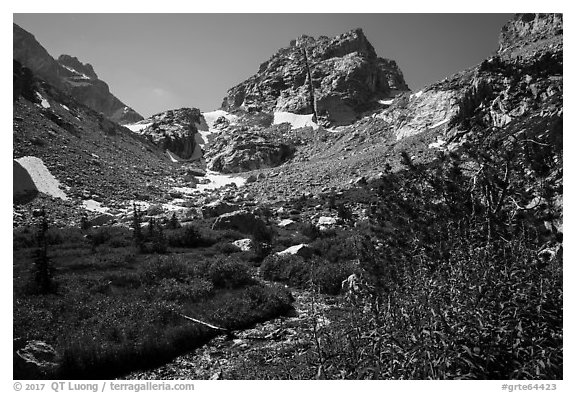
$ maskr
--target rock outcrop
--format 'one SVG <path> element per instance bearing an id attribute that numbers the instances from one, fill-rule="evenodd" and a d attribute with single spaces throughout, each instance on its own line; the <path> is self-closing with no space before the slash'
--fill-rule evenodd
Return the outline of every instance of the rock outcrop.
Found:
<path id="1" fill-rule="evenodd" d="M 359 113 L 374 107 L 376 100 L 393 97 L 400 92 L 409 90 L 401 72 L 395 61 L 378 57 L 374 49 L 360 28 L 332 38 L 322 36 L 317 39 L 307 36 L 303 36 L 291 42 L 289 47 L 279 50 L 272 58 L 261 65 L 257 74 L 229 90 L 223 101 L 222 109 L 230 111 L 241 109 L 248 111 L 285 112 L 300 114 L 315 113 L 334 124 L 341 124 L 353 122 Z"/>
<path id="2" fill-rule="evenodd" d="M 272 129 L 256 130 L 249 130 L 245 128 L 236 129 L 221 133 L 212 143 L 209 151 L 207 155 L 208 167 L 212 170 L 224 173 L 235 173 L 264 168 L 269 168 L 277 166 L 288 160 L 293 154 L 295 150 L 293 145 L 274 136 L 274 127 Z"/>
<path id="3" fill-rule="evenodd" d="M 562 39 L 563 31 L 563 14 L 525 13 L 527 14 L 516 14 L 514 18 L 507 23 L 502 28 L 499 42 L 500 46 L 499 51 L 501 53 L 523 47 L 532 43 L 540 41 L 550 40 L 556 37 Z"/>
<path id="4" fill-rule="evenodd" d="M 478 66 L 460 72 L 433 84 L 414 94 L 404 93 L 387 102 L 390 106 L 375 116 L 389 123 L 397 140 L 416 135 L 426 131 L 436 131 L 440 134 L 450 133 L 450 125 L 471 115 L 472 108 L 478 106 L 485 99 L 491 99 L 486 105 L 486 123 L 496 127 L 501 127 L 518 117 L 523 116 L 542 90 L 549 96 L 563 88 L 557 84 L 555 75 L 562 75 L 562 14 L 518 14 L 502 28 L 500 39 L 500 48 L 497 54 L 487 59 Z M 512 92 L 531 91 L 534 97 L 515 102 L 511 102 Z M 545 75 L 552 76 L 543 81 L 541 77 Z M 537 79 L 542 81 L 538 87 Z"/>
<path id="5" fill-rule="evenodd" d="M 61 90 L 69 94 L 79 102 L 102 114 L 111 120 L 121 124 L 125 124 L 141 120 L 143 117 L 122 102 L 110 92 L 108 85 L 103 81 L 99 79 L 93 68 L 90 64 L 84 64 L 74 57 L 62 54 L 56 61 L 37 40 L 34 36 L 17 25 L 13 23 L 13 58 L 29 69 L 37 76 Z"/>
<path id="6" fill-rule="evenodd" d="M 198 140 L 199 136 L 198 131 L 198 127 L 203 119 L 199 109 L 195 108 L 181 108 L 179 109 L 165 111 L 154 115 L 137 123 L 127 126 L 132 130 L 145 137 L 160 148 L 171 153 L 172 159 L 195 160 L 202 158 L 202 152 Z"/>
<path id="7" fill-rule="evenodd" d="M 236 230 L 242 233 L 256 235 L 266 232 L 266 226 L 264 222 L 253 214 L 244 210 L 223 214 L 216 219 L 212 227 L 213 230 Z"/>

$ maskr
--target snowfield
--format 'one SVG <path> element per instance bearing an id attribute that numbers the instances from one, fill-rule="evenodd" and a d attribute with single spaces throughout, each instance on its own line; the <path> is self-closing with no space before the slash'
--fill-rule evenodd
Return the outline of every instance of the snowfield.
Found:
<path id="1" fill-rule="evenodd" d="M 213 128 L 215 121 L 220 117 L 224 117 L 232 123 L 237 119 L 237 116 L 229 113 L 223 110 L 216 110 L 209 112 L 203 112 L 202 115 L 204 118 L 206 124 L 202 124 L 198 125 L 198 129 L 204 131 L 208 131 Z"/>
<path id="2" fill-rule="evenodd" d="M 123 126 L 134 132 L 139 133 L 144 129 L 152 124 L 151 122 L 147 123 L 143 123 L 137 122 L 138 123 L 134 123 L 125 125 Z"/>
<path id="3" fill-rule="evenodd" d="M 288 112 L 275 112 L 274 117 L 273 124 L 289 123 L 293 129 L 301 128 L 310 126 L 315 130 L 319 128 L 319 127 L 316 123 L 312 121 L 313 114 L 305 115 L 300 115 Z"/>
<path id="4" fill-rule="evenodd" d="M 110 208 L 102 207 L 101 203 L 91 199 L 87 199 L 89 200 L 83 200 L 82 205 L 85 209 L 90 211 L 102 213 L 106 213 L 109 209 Z"/>
<path id="5" fill-rule="evenodd" d="M 30 175 L 38 191 L 51 196 L 59 198 L 64 200 L 68 200 L 68 198 L 62 189 L 60 183 L 50 172 L 41 159 L 31 156 L 26 156 L 16 159 L 16 160 Z"/>

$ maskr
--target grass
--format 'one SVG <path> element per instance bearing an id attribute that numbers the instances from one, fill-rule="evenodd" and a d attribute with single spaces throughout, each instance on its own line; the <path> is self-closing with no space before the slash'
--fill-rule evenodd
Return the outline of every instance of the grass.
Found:
<path id="1" fill-rule="evenodd" d="M 290 309 L 290 297 L 286 290 L 258 283 L 252 277 L 252 268 L 233 256 L 206 257 L 211 248 L 178 249 L 177 253 L 162 255 L 139 254 L 133 247 L 116 247 L 117 243 L 128 239 L 129 232 L 123 229 L 109 228 L 90 230 L 91 237 L 84 237 L 78 229 L 52 230 L 57 241 L 50 241 L 49 258 L 56 270 L 55 279 L 58 284 L 57 293 L 36 296 L 29 289 L 29 269 L 32 253 L 29 247 L 33 244 L 34 230 L 16 231 L 14 239 L 14 337 L 19 338 L 15 351 L 31 340 L 40 340 L 53 346 L 58 354 L 56 367 L 41 370 L 27 366 L 15 356 L 14 379 L 96 379 L 117 377 L 137 369 L 158 366 L 177 356 L 204 344 L 215 335 L 215 331 L 183 318 L 182 313 L 232 330 L 246 327 L 283 314 Z"/>

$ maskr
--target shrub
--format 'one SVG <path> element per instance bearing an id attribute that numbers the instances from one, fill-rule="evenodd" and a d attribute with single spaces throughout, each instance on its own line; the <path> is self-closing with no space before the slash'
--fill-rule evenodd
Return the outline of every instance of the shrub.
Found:
<path id="1" fill-rule="evenodd" d="M 308 237 L 312 241 L 320 237 L 321 233 L 318 227 L 315 225 L 311 223 L 304 223 L 300 229 L 300 231 L 304 236 Z"/>
<path id="2" fill-rule="evenodd" d="M 356 268 L 353 264 L 348 262 L 334 263 L 329 263 L 325 261 L 319 260 L 319 263 L 314 268 L 312 282 L 317 286 L 321 293 L 336 295 L 340 293 L 342 284 L 342 281 L 355 272 Z"/>
<path id="3" fill-rule="evenodd" d="M 184 282 L 193 277 L 194 273 L 189 264 L 180 259 L 172 258 L 162 258 L 158 257 L 158 258 L 153 259 L 145 264 L 141 272 L 142 281 L 148 284 L 151 284 L 155 282 L 159 282 L 164 279 L 174 279 L 181 282 Z"/>
<path id="4" fill-rule="evenodd" d="M 241 252 L 240 248 L 233 244 L 227 242 L 221 243 L 223 242 L 216 244 L 215 247 L 220 253 L 225 254 L 231 254 Z"/>
<path id="5" fill-rule="evenodd" d="M 194 278 L 184 282 L 177 281 L 175 278 L 162 279 L 159 284 L 155 289 L 155 294 L 159 299 L 167 301 L 179 301 L 177 302 L 188 301 L 195 302 L 203 299 L 211 295 L 214 288 L 213 284 L 208 280 L 200 278 Z"/>
<path id="6" fill-rule="evenodd" d="M 229 289 L 241 287 L 253 283 L 254 281 L 247 266 L 238 260 L 229 258 L 227 259 L 218 259 L 211 263 L 208 272 L 208 276 L 216 288 L 225 288 Z"/>
<path id="7" fill-rule="evenodd" d="M 184 247 L 188 248 L 205 247 L 212 245 L 216 241 L 209 237 L 202 234 L 192 225 L 187 225 L 183 227 L 176 230 L 173 230 L 168 232 L 166 237 L 169 245 L 173 247 Z"/>
<path id="8" fill-rule="evenodd" d="M 296 287 L 305 287 L 309 284 L 311 270 L 310 267 L 310 263 L 305 261 L 301 256 L 293 255 L 281 255 L 273 254 L 265 258 L 259 271 L 264 279 L 274 281 L 284 282 Z"/>

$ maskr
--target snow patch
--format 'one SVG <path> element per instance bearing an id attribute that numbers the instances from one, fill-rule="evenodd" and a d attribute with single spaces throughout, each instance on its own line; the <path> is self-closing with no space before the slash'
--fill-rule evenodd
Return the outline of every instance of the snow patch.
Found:
<path id="1" fill-rule="evenodd" d="M 22 167 L 26 169 L 39 192 L 65 200 L 69 200 L 65 193 L 61 190 L 59 181 L 53 176 L 40 158 L 30 156 L 27 156 L 16 159 L 16 160 Z"/>
<path id="2" fill-rule="evenodd" d="M 36 92 L 37 97 L 41 100 L 41 104 L 40 104 L 44 109 L 50 108 L 50 105 L 48 101 L 38 92 Z"/>
<path id="3" fill-rule="evenodd" d="M 431 129 L 434 128 L 435 128 L 447 123 L 450 119 L 448 118 L 446 119 L 445 119 L 435 124 L 430 127 Z"/>
<path id="4" fill-rule="evenodd" d="M 144 123 L 136 122 L 138 123 L 134 123 L 125 125 L 123 126 L 134 132 L 139 133 L 144 129 L 152 124 L 152 122 Z"/>
<path id="5" fill-rule="evenodd" d="M 223 110 L 216 110 L 214 111 L 201 113 L 204 119 L 206 124 L 198 125 L 198 129 L 202 131 L 209 131 L 213 129 L 214 124 L 219 117 L 224 117 L 231 122 L 231 123 L 237 119 L 237 116 L 229 113 Z"/>
<path id="6" fill-rule="evenodd" d="M 202 179 L 207 179 L 210 181 L 205 184 L 197 184 L 197 186 L 193 188 L 191 187 L 173 187 L 173 190 L 185 194 L 196 194 L 204 192 L 210 190 L 215 190 L 226 186 L 233 183 L 238 187 L 243 186 L 246 182 L 246 178 L 235 176 L 220 174 L 220 173 L 208 170 L 206 176 L 202 177 Z"/>
<path id="7" fill-rule="evenodd" d="M 423 91 L 421 90 L 417 92 L 418 93 L 412 94 L 410 95 L 410 99 L 414 98 L 412 97 L 419 98 L 423 93 Z"/>
<path id="8" fill-rule="evenodd" d="M 293 129 L 301 128 L 311 126 L 315 131 L 319 127 L 316 123 L 312 121 L 313 114 L 305 115 L 300 115 L 288 112 L 275 112 L 273 124 L 289 123 Z"/>
<path id="9" fill-rule="evenodd" d="M 209 178 L 210 182 L 206 184 L 198 184 L 196 188 L 200 191 L 210 190 L 214 190 L 225 186 L 234 183 L 238 187 L 242 186 L 246 183 L 246 179 L 242 177 L 237 177 L 229 175 L 224 175 L 217 172 L 212 171 L 208 170 L 205 178 Z"/>
<path id="10" fill-rule="evenodd" d="M 177 156 L 169 151 L 170 150 L 166 150 L 166 152 L 168 156 L 172 162 L 178 162 L 180 161 L 176 158 Z"/>
<path id="11" fill-rule="evenodd" d="M 103 207 L 100 202 L 90 199 L 82 201 L 82 205 L 85 209 L 90 211 L 102 213 L 106 213 L 109 209 L 110 208 Z"/>
<path id="12" fill-rule="evenodd" d="M 383 105 L 391 105 L 394 101 L 394 99 L 391 99 L 387 100 L 380 100 L 377 102 Z"/>
<path id="13" fill-rule="evenodd" d="M 87 75 L 83 74 L 72 68 L 64 65 L 61 65 L 65 68 L 71 72 L 77 75 L 82 79 L 90 79 Z"/>
<path id="14" fill-rule="evenodd" d="M 70 111 L 70 110 L 66 105 L 62 104 L 60 104 L 65 110 Z"/>
<path id="15" fill-rule="evenodd" d="M 439 138 L 438 137 L 437 142 L 430 143 L 428 146 L 430 148 L 442 149 L 445 146 L 446 142 L 447 141 L 442 140 Z"/>

